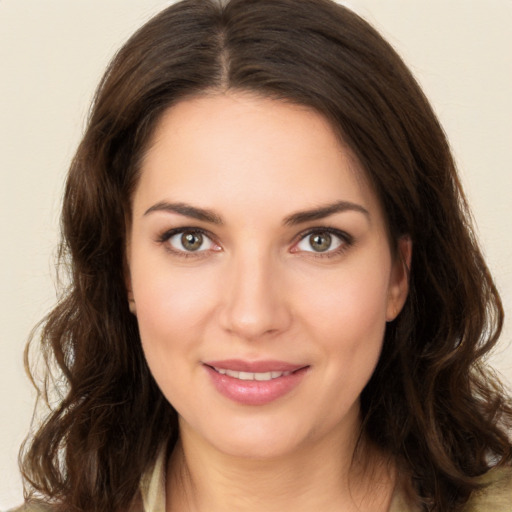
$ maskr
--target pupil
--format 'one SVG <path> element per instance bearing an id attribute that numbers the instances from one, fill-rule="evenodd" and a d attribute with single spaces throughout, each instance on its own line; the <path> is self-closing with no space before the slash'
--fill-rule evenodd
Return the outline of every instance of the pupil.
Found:
<path id="1" fill-rule="evenodd" d="M 328 233 L 323 233 L 321 234 L 315 234 L 310 236 L 310 243 L 312 248 L 317 252 L 323 252 L 329 249 L 331 242 L 331 235 Z"/>
<path id="2" fill-rule="evenodd" d="M 184 248 L 190 251 L 195 251 L 201 247 L 203 239 L 201 234 L 197 233 L 184 233 L 181 238 L 181 242 Z"/>

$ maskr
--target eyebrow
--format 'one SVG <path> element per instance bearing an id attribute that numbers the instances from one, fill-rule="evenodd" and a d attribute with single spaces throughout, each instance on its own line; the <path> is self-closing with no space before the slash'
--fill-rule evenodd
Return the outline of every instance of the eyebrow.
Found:
<path id="1" fill-rule="evenodd" d="M 334 214 L 349 211 L 355 211 L 361 213 L 370 218 L 370 214 L 366 208 L 356 203 L 345 201 L 339 201 L 334 203 L 329 204 L 312 209 L 296 212 L 284 218 L 283 225 L 288 226 L 293 226 L 312 221 L 319 220 Z M 173 203 L 165 201 L 161 201 L 150 207 L 144 214 L 145 216 L 151 213 L 160 211 L 174 213 L 206 222 L 218 225 L 222 225 L 224 223 L 220 215 L 211 210 L 193 206 L 182 202 Z"/>
<path id="2" fill-rule="evenodd" d="M 292 226 L 308 222 L 322 219 L 334 214 L 349 211 L 354 211 L 362 213 L 370 220 L 370 214 L 368 210 L 359 204 L 347 201 L 339 201 L 331 204 L 308 210 L 297 212 L 286 217 L 283 223 L 287 226 Z"/>
<path id="3" fill-rule="evenodd" d="M 145 211 L 144 216 L 145 216 L 153 212 L 161 211 L 174 213 L 206 222 L 219 225 L 223 224 L 222 218 L 217 214 L 211 210 L 197 207 L 184 203 L 179 202 L 177 203 L 172 203 L 164 201 L 161 201 L 152 206 L 147 210 Z"/>

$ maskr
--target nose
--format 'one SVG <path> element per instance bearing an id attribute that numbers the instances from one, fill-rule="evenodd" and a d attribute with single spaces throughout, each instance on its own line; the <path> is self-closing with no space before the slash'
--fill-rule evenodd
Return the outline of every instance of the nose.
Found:
<path id="1" fill-rule="evenodd" d="M 246 340 L 255 340 L 275 336 L 284 331 L 289 327 L 292 317 L 291 311 L 285 297 L 286 293 L 282 277 L 282 270 L 276 262 L 272 262 L 272 258 L 262 255 L 253 254 L 249 256 L 241 256 L 230 263 L 222 293 L 224 298 L 220 317 L 221 327 L 233 335 Z"/>

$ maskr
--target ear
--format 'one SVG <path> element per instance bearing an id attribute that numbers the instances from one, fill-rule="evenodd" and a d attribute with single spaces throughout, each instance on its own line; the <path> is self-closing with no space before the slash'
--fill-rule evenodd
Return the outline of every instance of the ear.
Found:
<path id="1" fill-rule="evenodd" d="M 409 235 L 404 235 L 398 240 L 397 252 L 395 256 L 391 273 L 388 291 L 388 298 L 386 314 L 386 321 L 391 322 L 399 315 L 406 301 L 409 289 L 409 278 L 412 255 L 412 241 Z"/>
<path id="2" fill-rule="evenodd" d="M 130 312 L 136 316 L 136 306 L 135 301 L 133 297 L 133 293 L 131 289 L 131 283 L 127 285 L 127 295 Z"/>
<path id="3" fill-rule="evenodd" d="M 125 286 L 129 308 L 130 312 L 136 316 L 136 306 L 133 294 L 132 285 L 131 273 L 130 268 L 130 241 L 128 237 L 125 248 L 125 253 L 123 265 L 124 267 L 124 276 Z"/>

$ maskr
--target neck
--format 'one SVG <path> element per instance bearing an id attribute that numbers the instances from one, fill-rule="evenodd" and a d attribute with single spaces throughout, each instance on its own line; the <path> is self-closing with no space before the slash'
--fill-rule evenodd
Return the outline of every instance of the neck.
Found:
<path id="1" fill-rule="evenodd" d="M 228 510 L 236 510 L 241 512 L 293 510 L 297 512 L 316 510 L 329 511 L 355 511 L 382 512 L 388 509 L 394 487 L 395 473 L 393 466 L 377 449 L 362 441 L 356 451 L 357 439 L 355 435 L 324 439 L 295 450 L 293 454 L 287 454 L 265 459 L 245 458 L 222 453 L 183 429 L 182 435 L 169 461 L 167 473 L 167 512 L 218 512 Z"/>

